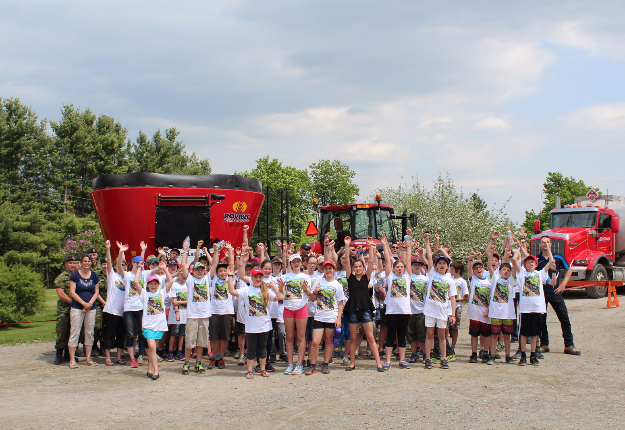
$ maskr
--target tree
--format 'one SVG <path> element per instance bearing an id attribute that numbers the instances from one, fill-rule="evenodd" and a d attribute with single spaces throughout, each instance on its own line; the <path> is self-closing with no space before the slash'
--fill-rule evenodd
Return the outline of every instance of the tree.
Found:
<path id="1" fill-rule="evenodd" d="M 135 163 L 133 167 L 137 171 L 144 172 L 170 174 L 203 175 L 211 174 L 211 169 L 209 161 L 204 159 L 199 159 L 195 153 L 187 154 L 184 143 L 177 140 L 180 133 L 176 128 L 170 128 L 165 131 L 164 137 L 159 129 L 157 130 L 150 139 L 141 130 L 132 149 L 133 157 Z"/>
<path id="2" fill-rule="evenodd" d="M 43 308 L 45 297 L 41 276 L 30 267 L 19 264 L 10 267 L 0 262 L 0 324 L 19 322 L 24 322 L 26 318 L 32 316 Z"/>
<path id="3" fill-rule="evenodd" d="M 471 201 L 478 212 L 482 211 L 486 211 L 488 206 L 486 202 L 476 193 L 473 193 L 470 198 Z"/>
<path id="4" fill-rule="evenodd" d="M 488 210 L 481 205 L 475 205 L 476 199 L 464 196 L 461 190 L 457 190 L 448 173 L 445 177 L 441 176 L 434 182 L 431 190 L 421 185 L 415 176 L 413 184 L 378 190 L 385 203 L 392 205 L 398 213 L 406 209 L 410 213 L 416 213 L 418 220 L 418 224 L 413 230 L 415 234 L 415 239 L 421 242 L 420 237 L 426 232 L 431 234 L 438 233 L 441 239 L 441 245 L 450 247 L 451 255 L 454 259 L 465 260 L 471 251 L 483 253 L 494 231 L 504 232 L 507 227 L 517 228 L 504 211 L 506 205 Z M 504 234 L 496 244 L 502 246 Z"/>
<path id="5" fill-rule="evenodd" d="M 556 196 L 560 197 L 562 206 L 574 203 L 575 197 L 584 196 L 594 187 L 586 185 L 582 180 L 576 180 L 572 177 L 564 177 L 560 172 L 548 172 L 547 178 L 543 186 L 543 192 L 544 196 L 542 209 L 538 214 L 533 210 L 525 211 L 525 221 L 523 224 L 529 231 L 533 231 L 534 220 L 539 219 L 541 223 L 541 229 L 548 229 L 550 221 L 550 212 L 555 206 L 555 200 Z M 594 189 L 600 194 L 600 190 Z"/>
<path id="6" fill-rule="evenodd" d="M 312 196 L 318 198 L 320 205 L 337 205 L 354 203 L 355 199 L 359 193 L 359 187 L 353 181 L 355 173 L 348 165 L 336 160 L 320 160 L 316 163 L 309 165 L 309 171 L 311 182 L 311 192 Z"/>
<path id="7" fill-rule="evenodd" d="M 270 186 L 270 211 L 269 215 L 270 227 L 269 236 L 279 236 L 281 232 L 280 220 L 282 215 L 277 193 L 282 190 L 289 189 L 289 205 L 290 213 L 289 226 L 295 235 L 291 240 L 301 241 L 305 236 L 300 236 L 307 222 L 313 218 L 313 210 L 310 198 L 310 179 L 306 170 L 300 170 L 291 166 L 286 166 L 277 159 L 272 159 L 269 156 L 256 160 L 258 166 L 249 172 L 234 173 L 241 176 L 252 177 L 259 179 L 265 188 Z M 259 217 L 258 227 L 256 230 L 258 237 L 266 236 L 264 225 L 267 215 L 265 203 Z"/>
<path id="8" fill-rule="evenodd" d="M 92 190 L 92 181 L 99 175 L 105 174 L 128 173 L 128 144 L 126 143 L 127 129 L 111 117 L 104 115 L 97 116 L 88 109 L 83 111 L 75 109 L 73 105 L 66 105 L 62 110 L 62 119 L 57 122 L 51 121 L 51 127 L 55 134 L 55 148 L 51 164 L 53 175 L 51 179 L 56 189 L 63 197 L 63 207 L 64 211 L 71 207 L 83 216 L 93 211 L 89 194 Z"/>

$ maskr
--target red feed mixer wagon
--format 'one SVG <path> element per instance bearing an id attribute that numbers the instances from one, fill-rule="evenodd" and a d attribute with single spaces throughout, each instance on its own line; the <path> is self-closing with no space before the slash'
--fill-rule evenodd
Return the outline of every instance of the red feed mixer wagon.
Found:
<path id="1" fill-rule="evenodd" d="M 140 240 L 147 243 L 146 255 L 154 253 L 158 247 L 180 248 L 187 235 L 191 238 L 191 246 L 195 247 L 198 240 L 203 240 L 206 247 L 219 240 L 230 241 L 236 248 L 242 244 L 242 225 L 251 227 L 247 235 L 251 236 L 264 200 L 261 183 L 258 179 L 231 175 L 176 175 L 145 173 L 132 173 L 123 175 L 102 175 L 94 179 L 91 197 L 104 237 L 112 242 L 119 241 L 130 246 L 128 258 L 140 254 Z M 117 253 L 117 247 L 113 245 L 112 250 L 115 258 Z"/>

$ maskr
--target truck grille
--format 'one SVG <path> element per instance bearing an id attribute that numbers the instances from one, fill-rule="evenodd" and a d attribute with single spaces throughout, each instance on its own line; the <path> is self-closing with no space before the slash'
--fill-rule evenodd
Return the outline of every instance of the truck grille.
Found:
<path id="1" fill-rule="evenodd" d="M 551 245 L 551 250 L 554 255 L 558 254 L 565 257 L 565 248 L 563 239 L 553 239 L 552 237 L 551 241 L 552 247 Z M 538 256 L 540 253 L 540 240 L 534 240 L 531 244 L 531 248 L 530 250 L 532 255 Z"/>

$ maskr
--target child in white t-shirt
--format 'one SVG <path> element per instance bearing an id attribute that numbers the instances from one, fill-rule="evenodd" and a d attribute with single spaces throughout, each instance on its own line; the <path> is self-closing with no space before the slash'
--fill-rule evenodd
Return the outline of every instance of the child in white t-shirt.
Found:
<path id="1" fill-rule="evenodd" d="M 451 261 L 442 248 L 437 249 L 442 255 L 437 256 L 436 260 L 433 260 L 432 253 L 429 242 L 429 234 L 423 234 L 428 263 L 431 268 L 428 274 L 429 281 L 424 306 L 425 324 L 427 329 L 425 347 L 425 369 L 432 369 L 430 357 L 432 348 L 434 344 L 434 331 L 436 326 L 438 331 L 440 350 L 442 358 L 440 364 L 441 368 L 445 369 L 449 368 L 446 356 L 446 342 L 443 342 L 446 335 L 448 320 L 450 317 L 452 325 L 456 323 L 453 315 L 449 317 L 449 307 L 450 303 L 453 310 L 456 306 L 455 300 L 456 290 L 454 281 L 447 273 Z"/>
<path id="2" fill-rule="evenodd" d="M 169 293 L 173 280 L 166 269 L 166 265 L 163 260 L 159 266 L 165 270 L 167 281 L 164 289 L 159 288 L 161 283 L 159 277 L 154 275 L 148 277 L 145 291 L 142 287 L 139 281 L 140 277 L 141 267 L 137 266 L 137 271 L 135 272 L 134 285 L 138 292 L 143 305 L 142 333 L 147 342 L 149 363 L 148 365 L 147 376 L 154 380 L 159 378 L 158 360 L 156 350 L 156 341 L 162 338 L 167 329 L 167 323 L 165 309 L 165 296 Z"/>
<path id="3" fill-rule="evenodd" d="M 484 312 L 484 316 L 491 318 L 491 330 L 492 330 L 490 355 L 487 364 L 491 365 L 495 363 L 495 351 L 499 335 L 503 334 L 506 358 L 506 363 L 513 364 L 514 360 L 510 355 L 511 336 L 513 332 L 513 322 L 516 317 L 515 313 L 514 298 L 514 292 L 516 280 L 511 274 L 512 270 L 512 265 L 506 261 L 511 257 L 509 248 L 506 248 L 504 255 L 504 262 L 498 266 L 498 270 L 495 272 L 495 266 L 489 261 L 488 267 L 492 284 L 488 309 Z M 490 259 L 498 258 L 490 255 Z"/>
<path id="4" fill-rule="evenodd" d="M 537 258 L 532 255 L 527 256 L 523 261 L 523 268 L 519 265 L 518 260 L 519 250 L 516 251 L 512 261 L 513 267 L 513 273 L 516 273 L 520 292 L 519 302 L 520 326 L 520 341 L 521 357 L 518 364 L 523 366 L 527 363 L 526 352 L 525 353 L 527 337 L 531 335 L 531 345 L 530 364 L 535 365 L 540 365 L 536 355 L 536 344 L 542 330 L 542 314 L 546 313 L 546 303 L 543 286 L 547 281 L 549 277 L 548 272 L 553 262 L 553 256 L 547 242 L 542 240 L 540 246 L 543 248 L 543 255 L 548 255 L 549 259 L 543 270 L 536 270 L 538 262 Z"/>
<path id="5" fill-rule="evenodd" d="M 184 340 L 187 315 L 187 293 L 186 278 L 180 271 L 174 281 L 170 290 L 169 296 L 171 297 L 171 308 L 168 319 L 170 337 L 169 346 L 169 352 L 166 360 L 172 362 L 176 359 L 184 361 Z M 174 350 L 178 351 L 174 355 Z"/>
<path id="6" fill-rule="evenodd" d="M 467 315 L 470 319 L 469 326 L 469 333 L 471 337 L 471 343 L 472 353 L 469 360 L 470 363 L 477 363 L 478 359 L 477 349 L 478 339 L 484 352 L 481 357 L 484 364 L 488 361 L 488 351 L 490 348 L 490 338 L 492 334 L 490 323 L 490 318 L 483 316 L 488 307 L 491 290 L 491 282 L 490 277 L 486 276 L 484 266 L 481 260 L 481 253 L 471 252 L 468 267 L 469 287 L 470 291 Z M 496 351 L 490 351 L 494 355 Z"/>
<path id="7" fill-rule="evenodd" d="M 461 322 L 462 304 L 468 302 L 469 298 L 469 292 L 467 282 L 462 278 L 465 265 L 460 261 L 455 261 L 451 263 L 449 272 L 456 286 L 456 306 L 452 313 L 455 317 L 455 324 L 450 325 L 451 339 L 451 349 L 447 354 L 448 361 L 455 360 L 455 347 L 457 340 Z"/>

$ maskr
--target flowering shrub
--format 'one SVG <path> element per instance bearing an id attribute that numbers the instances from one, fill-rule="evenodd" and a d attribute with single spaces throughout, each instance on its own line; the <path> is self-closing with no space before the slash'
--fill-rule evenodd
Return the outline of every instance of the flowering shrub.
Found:
<path id="1" fill-rule="evenodd" d="M 103 250 L 103 238 L 99 229 L 90 229 L 77 234 L 74 238 L 67 238 L 62 249 L 63 256 L 70 255 L 80 256 L 88 251 L 89 249 L 94 248 L 97 250 L 100 257 L 104 257 Z"/>

